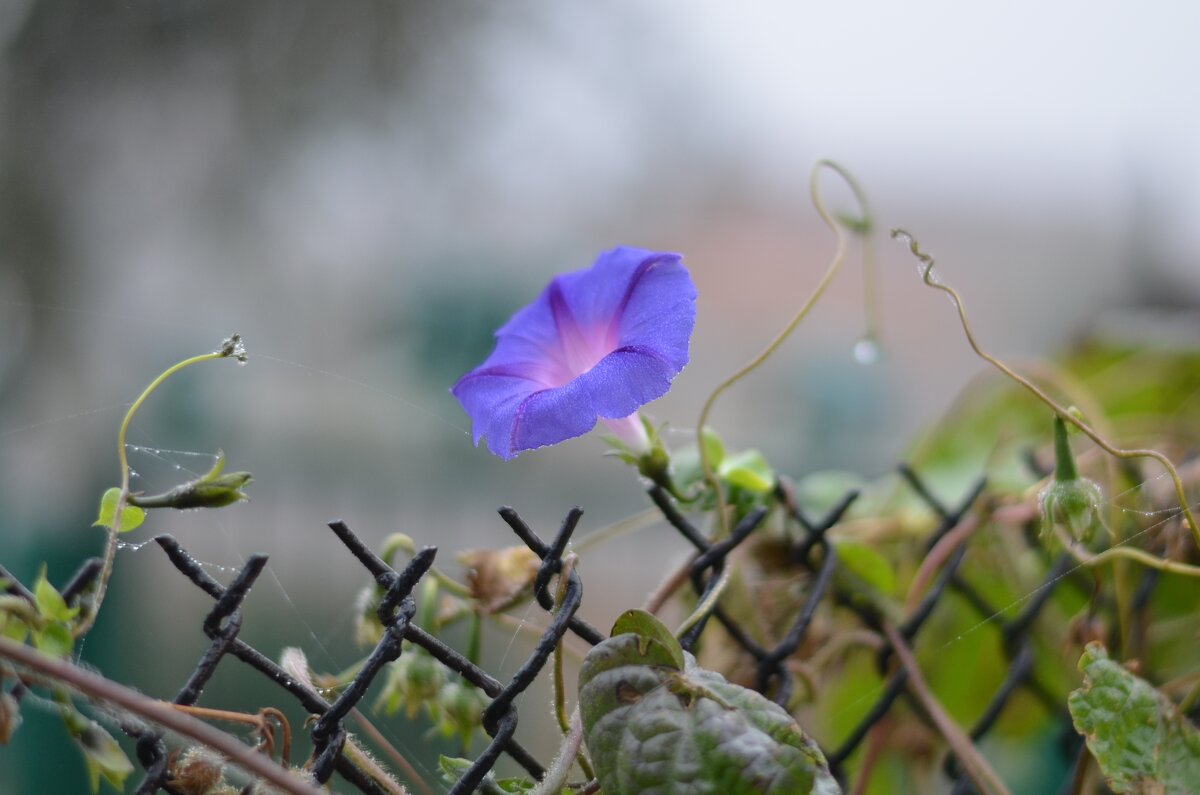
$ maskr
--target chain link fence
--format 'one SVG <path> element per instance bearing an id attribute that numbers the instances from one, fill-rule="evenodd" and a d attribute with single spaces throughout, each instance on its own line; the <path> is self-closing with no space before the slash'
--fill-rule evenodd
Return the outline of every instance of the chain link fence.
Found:
<path id="1" fill-rule="evenodd" d="M 201 625 L 210 643 L 172 702 L 192 707 L 219 666 L 233 657 L 287 693 L 311 717 L 312 755 L 306 765 L 321 784 L 337 773 L 347 785 L 370 795 L 388 793 L 348 757 L 346 721 L 385 666 L 400 657 L 405 640 L 420 647 L 490 699 L 481 721 L 490 741 L 449 792 L 458 795 L 474 792 L 504 754 L 536 780 L 544 776 L 545 766 L 515 738 L 518 721 L 517 698 L 538 677 L 567 631 L 593 646 L 606 636 L 576 615 L 583 597 L 583 582 L 572 566 L 564 566 L 564 556 L 583 511 L 573 508 L 547 543 L 514 510 L 502 507 L 500 516 L 541 562 L 532 586 L 534 597 L 551 621 L 511 680 L 502 682 L 415 623 L 414 589 L 432 566 L 437 549 L 421 548 L 403 570 L 396 571 L 373 552 L 341 521 L 328 526 L 383 591 L 376 611 L 384 633 L 355 676 L 332 701 L 239 637 L 242 630 L 242 605 L 267 562 L 266 555 L 253 555 L 223 587 L 172 537 L 164 534 L 155 539 L 177 571 L 215 601 Z M 1052 715 L 1060 716 L 1063 733 L 1058 746 L 1068 772 L 1060 791 L 1071 792 L 1087 750 L 1072 728 L 1064 703 L 1037 677 L 1031 627 L 1057 588 L 1067 587 L 1091 594 L 1092 581 L 1075 570 L 1066 554 L 1049 560 L 1042 580 L 1011 619 L 973 587 L 961 570 L 973 535 L 965 532 L 941 565 L 923 597 L 895 628 L 903 644 L 913 644 L 950 593 L 959 597 L 1000 633 L 1008 673 L 966 735 L 975 743 L 988 736 L 1020 691 L 1027 691 Z M 757 642 L 719 603 L 680 639 L 684 649 L 696 647 L 709 620 L 718 621 L 728 638 L 754 660 L 755 688 L 785 706 L 795 687 L 787 662 L 801 646 L 820 606 L 830 602 L 848 610 L 863 627 L 884 636 L 884 617 L 835 578 L 840 559 L 828 536 L 860 494 L 846 493 L 826 515 L 813 519 L 800 508 L 787 481 L 778 482 L 775 497 L 798 529 L 789 546 L 790 563 L 807 571 L 806 594 L 789 629 L 771 646 Z M 732 553 L 760 528 L 768 512 L 761 507 L 748 512 L 725 540 L 710 544 L 665 492 L 654 486 L 648 495 L 667 521 L 696 551 L 685 574 L 700 602 L 715 587 Z M 885 640 L 875 660 L 884 684 L 870 694 L 874 701 L 859 722 L 835 746 L 822 748 L 834 774 L 849 790 L 845 763 L 870 734 L 901 702 L 932 727 L 933 720 L 913 693 L 908 668 L 892 666 L 895 644 Z M 915 471 L 902 465 L 898 473 L 938 520 L 923 544 L 927 553 L 968 520 L 985 493 L 985 480 L 979 479 L 958 502 L 948 506 L 932 494 Z M 161 733 L 145 724 L 125 721 L 120 727 L 136 740 L 136 752 L 145 773 L 134 791 L 139 795 L 162 791 L 182 795 L 169 781 L 172 757 Z M 976 791 L 960 760 L 950 752 L 942 769 L 951 793 L 959 795 Z M 99 571 L 99 560 L 89 560 L 61 591 L 69 603 L 76 601 Z M 1141 578 L 1134 599 L 1134 617 L 1141 620 L 1159 577 L 1151 569 Z M 557 603 L 548 586 L 560 571 L 568 572 Z M 1030 526 L 1025 543 L 1038 545 Z M 24 587 L 10 578 L 8 589 Z"/>

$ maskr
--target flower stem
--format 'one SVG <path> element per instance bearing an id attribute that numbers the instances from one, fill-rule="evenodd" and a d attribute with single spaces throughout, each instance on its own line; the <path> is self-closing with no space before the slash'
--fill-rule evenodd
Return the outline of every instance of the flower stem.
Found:
<path id="1" fill-rule="evenodd" d="M 712 466 L 703 434 L 711 411 L 717 399 L 728 389 L 755 370 L 773 354 L 801 323 L 824 293 L 845 261 L 849 241 L 844 220 L 835 219 L 821 199 L 818 179 L 823 168 L 831 169 L 846 182 L 855 196 L 863 215 L 861 230 L 869 231 L 873 223 L 865 193 L 855 179 L 845 168 L 833 161 L 822 159 L 815 164 L 810 174 L 809 184 L 811 200 L 820 218 L 836 235 L 835 253 L 826 271 L 809 296 L 781 332 L 756 356 L 736 372 L 717 385 L 702 407 L 696 427 L 696 437 L 704 480 L 716 496 L 717 539 L 727 537 L 730 531 L 730 522 L 724 492 Z M 693 625 L 718 602 L 730 579 L 724 573 L 709 596 L 683 624 L 680 633 Z M 868 300 L 873 335 L 874 315 L 871 295 Z"/>
<path id="2" fill-rule="evenodd" d="M 727 536 L 729 529 L 723 493 L 709 460 L 703 434 L 710 413 L 717 399 L 728 389 L 755 370 L 773 354 L 801 323 L 821 297 L 844 262 L 848 247 L 848 238 L 843 223 L 835 219 L 826 207 L 820 195 L 818 178 L 822 169 L 827 168 L 839 175 L 850 187 L 864 214 L 865 224 L 869 228 L 871 222 L 865 194 L 851 174 L 839 164 L 829 160 L 820 160 L 813 166 L 809 182 L 811 199 L 818 214 L 836 236 L 836 249 L 828 268 L 812 292 L 783 330 L 756 356 L 740 369 L 720 383 L 709 396 L 702 408 L 696 427 L 696 434 L 702 470 L 706 481 L 716 494 L 718 505 L 719 536 Z"/>
<path id="3" fill-rule="evenodd" d="M 1078 474 L 1065 423 L 1060 414 L 1056 414 L 1054 418 L 1055 472 L 1055 479 L 1060 482 L 1078 479 Z"/>
<path id="4" fill-rule="evenodd" d="M 234 356 L 245 356 L 228 341 L 220 350 L 195 356 L 176 363 L 158 375 L 142 392 L 128 409 L 119 428 L 117 440 L 118 461 L 121 474 L 120 491 L 109 530 L 95 597 L 91 609 L 74 630 L 74 637 L 79 638 L 86 634 L 93 626 L 106 593 L 113 566 L 122 514 L 129 498 L 130 471 L 126 451 L 126 435 L 134 415 L 145 401 L 166 379 L 189 366 L 206 361 Z M 235 334 L 231 341 L 237 339 L 240 346 L 240 339 Z"/>
<path id="5" fill-rule="evenodd" d="M 1092 567 L 1108 561 L 1124 558 L 1132 560 L 1159 571 L 1193 577 L 1200 577 L 1200 567 L 1159 557 L 1140 548 L 1125 546 L 1114 546 L 1093 555 L 1080 547 L 1060 528 L 1055 528 L 1055 532 L 1063 546 L 1084 566 Z"/>
<path id="6" fill-rule="evenodd" d="M 554 650 L 552 673 L 554 696 L 554 710 L 561 731 L 564 737 L 564 741 L 568 746 L 572 741 L 572 733 L 575 729 L 570 721 L 579 719 L 578 709 L 571 719 L 566 715 L 565 700 L 565 684 L 563 670 L 563 653 L 564 643 L 561 637 Z M 572 553 L 563 558 L 563 566 L 558 575 L 558 581 L 555 598 L 555 612 L 561 609 L 570 577 L 578 559 L 576 554 Z M 595 773 L 585 752 L 576 749 L 576 760 L 587 779 L 595 778 Z"/>
<path id="7" fill-rule="evenodd" d="M 358 724 L 362 732 L 370 738 L 375 744 L 400 770 L 413 786 L 420 790 L 423 795 L 436 795 L 430 785 L 426 783 L 416 769 L 371 722 L 362 712 L 356 708 L 351 710 L 351 716 Z M 407 790 L 387 775 L 375 778 L 386 791 L 389 787 L 401 795 L 406 795 Z M 348 740 L 346 744 L 351 745 L 352 740 Z"/>
<path id="8" fill-rule="evenodd" d="M 977 750 L 970 739 L 946 712 L 926 683 L 913 654 L 898 631 L 890 623 L 884 622 L 883 629 L 902 667 L 908 673 L 908 685 L 948 744 L 962 763 L 972 781 L 981 792 L 993 795 L 1011 795 L 1001 779 Z"/>
<path id="9" fill-rule="evenodd" d="M 732 567 L 726 566 L 722 571 L 714 587 L 677 629 L 675 633 L 676 637 L 682 637 L 698 623 L 704 620 L 716 607 L 719 600 L 731 581 L 732 575 Z"/>
<path id="10" fill-rule="evenodd" d="M 601 418 L 601 421 L 612 434 L 635 454 L 640 456 L 649 451 L 651 447 L 650 439 L 642 419 L 639 413 L 635 412 L 627 416 L 615 419 Z"/>

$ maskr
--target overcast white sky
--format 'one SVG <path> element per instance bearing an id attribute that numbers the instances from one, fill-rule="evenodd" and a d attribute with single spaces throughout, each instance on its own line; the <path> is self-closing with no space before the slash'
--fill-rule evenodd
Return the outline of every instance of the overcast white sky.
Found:
<path id="1" fill-rule="evenodd" d="M 1128 224 L 1134 199 L 1154 200 L 1157 254 L 1177 270 L 1200 267 L 1200 113 L 1193 98 L 1200 67 L 1200 4 L 1085 2 L 983 4 L 955 2 L 730 3 L 719 0 L 567 6 L 501 19 L 474 55 L 494 105 L 479 140 L 471 179 L 490 171 L 498 183 L 523 187 L 553 206 L 595 216 L 584 194 L 619 193 L 633 172 L 665 168 L 661 159 L 643 162 L 631 156 L 639 141 L 675 124 L 680 146 L 725 157 L 761 187 L 800 192 L 809 166 L 818 157 L 833 157 L 853 167 L 881 205 L 963 208 L 974 216 L 1062 219 L 1099 229 Z M 568 202 L 558 195 L 565 180 L 589 186 Z M 537 162 L 559 160 L 562 168 L 538 170 Z"/>
<path id="2" fill-rule="evenodd" d="M 1182 3 L 1006 3 L 992 11 L 978 4 L 956 2 L 771 4 L 769 13 L 746 13 L 745 6 L 702 0 L 671 8 L 678 18 L 661 20 L 681 41 L 710 56 L 688 60 L 711 71 L 709 78 L 754 117 L 795 132 L 806 130 L 879 145 L 889 139 L 905 148 L 932 141 L 969 141 L 975 146 L 1048 158 L 1075 151 L 1081 157 L 1129 145 L 1195 146 L 1198 120 L 1192 88 L 1200 69 L 1200 4 Z M 882 143 L 878 123 L 891 120 Z"/>

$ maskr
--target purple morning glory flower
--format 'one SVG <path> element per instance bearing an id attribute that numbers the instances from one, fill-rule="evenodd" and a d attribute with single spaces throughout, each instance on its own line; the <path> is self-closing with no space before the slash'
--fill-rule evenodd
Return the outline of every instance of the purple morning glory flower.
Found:
<path id="1" fill-rule="evenodd" d="M 550 445 L 588 433 L 601 418 L 629 445 L 646 438 L 636 410 L 664 394 L 688 360 L 688 347 L 695 320 L 696 290 L 679 255 L 622 247 L 601 254 L 590 268 L 556 276 L 533 303 L 523 308 L 496 332 L 496 347 L 484 363 L 461 378 L 451 390 L 472 420 L 474 444 L 486 437 L 488 450 L 507 461 L 525 450 Z"/>

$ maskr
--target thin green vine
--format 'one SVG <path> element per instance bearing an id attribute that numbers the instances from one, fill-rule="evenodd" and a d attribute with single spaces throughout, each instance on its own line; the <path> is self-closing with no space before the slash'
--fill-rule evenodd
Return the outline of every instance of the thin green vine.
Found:
<path id="1" fill-rule="evenodd" d="M 93 626 L 104 598 L 112 572 L 122 515 L 129 500 L 130 471 L 126 449 L 126 436 L 133 417 L 148 397 L 171 376 L 188 367 L 206 361 L 233 357 L 242 364 L 246 361 L 246 352 L 239 334 L 232 334 L 217 351 L 195 356 L 176 363 L 159 374 L 141 393 L 128 409 L 119 428 L 117 439 L 117 450 L 120 472 L 120 491 L 109 527 L 102 567 L 97 580 L 97 588 L 91 609 L 76 626 L 73 633 L 76 638 L 84 636 Z"/>
<path id="2" fill-rule="evenodd" d="M 717 524 L 715 540 L 727 537 L 730 531 L 728 511 L 723 489 L 710 460 L 703 436 L 712 408 L 721 395 L 764 363 L 783 343 L 807 316 L 824 293 L 844 263 L 849 246 L 848 230 L 869 239 L 874 222 L 864 191 L 849 171 L 834 161 L 822 159 L 815 164 L 810 174 L 809 185 L 811 201 L 821 219 L 836 236 L 835 252 L 827 269 L 811 293 L 788 323 L 762 351 L 742 367 L 716 386 L 703 405 L 696 426 L 696 437 L 704 480 L 715 496 Z M 853 192 L 862 214 L 860 219 L 837 218 L 828 210 L 820 194 L 819 179 L 822 170 L 827 168 L 843 179 Z M 711 610 L 720 599 L 729 582 L 731 568 L 726 567 L 716 585 L 679 628 L 676 634 L 683 634 Z M 876 333 L 875 310 L 875 287 L 869 284 L 866 293 L 868 324 L 867 339 L 873 342 Z M 867 281 L 873 282 L 874 269 L 868 266 Z"/>
<path id="3" fill-rule="evenodd" d="M 925 284 L 947 294 L 953 302 L 969 345 L 978 356 L 1027 390 L 1056 413 L 1063 421 L 1072 425 L 1088 437 L 1098 446 L 1114 457 L 1125 459 L 1150 458 L 1160 463 L 1167 471 L 1172 479 L 1181 510 L 1195 543 L 1200 547 L 1200 529 L 1189 505 L 1182 480 L 1175 466 L 1166 455 L 1154 449 L 1124 449 L 1116 447 L 1076 415 L 1054 400 L 1038 386 L 981 348 L 973 333 L 961 298 L 955 289 L 935 279 L 932 274 L 935 263 L 933 258 L 921 250 L 916 239 L 906 231 L 898 228 L 891 231 L 892 238 L 901 240 L 907 244 L 910 251 L 923 265 L 922 278 Z"/>

